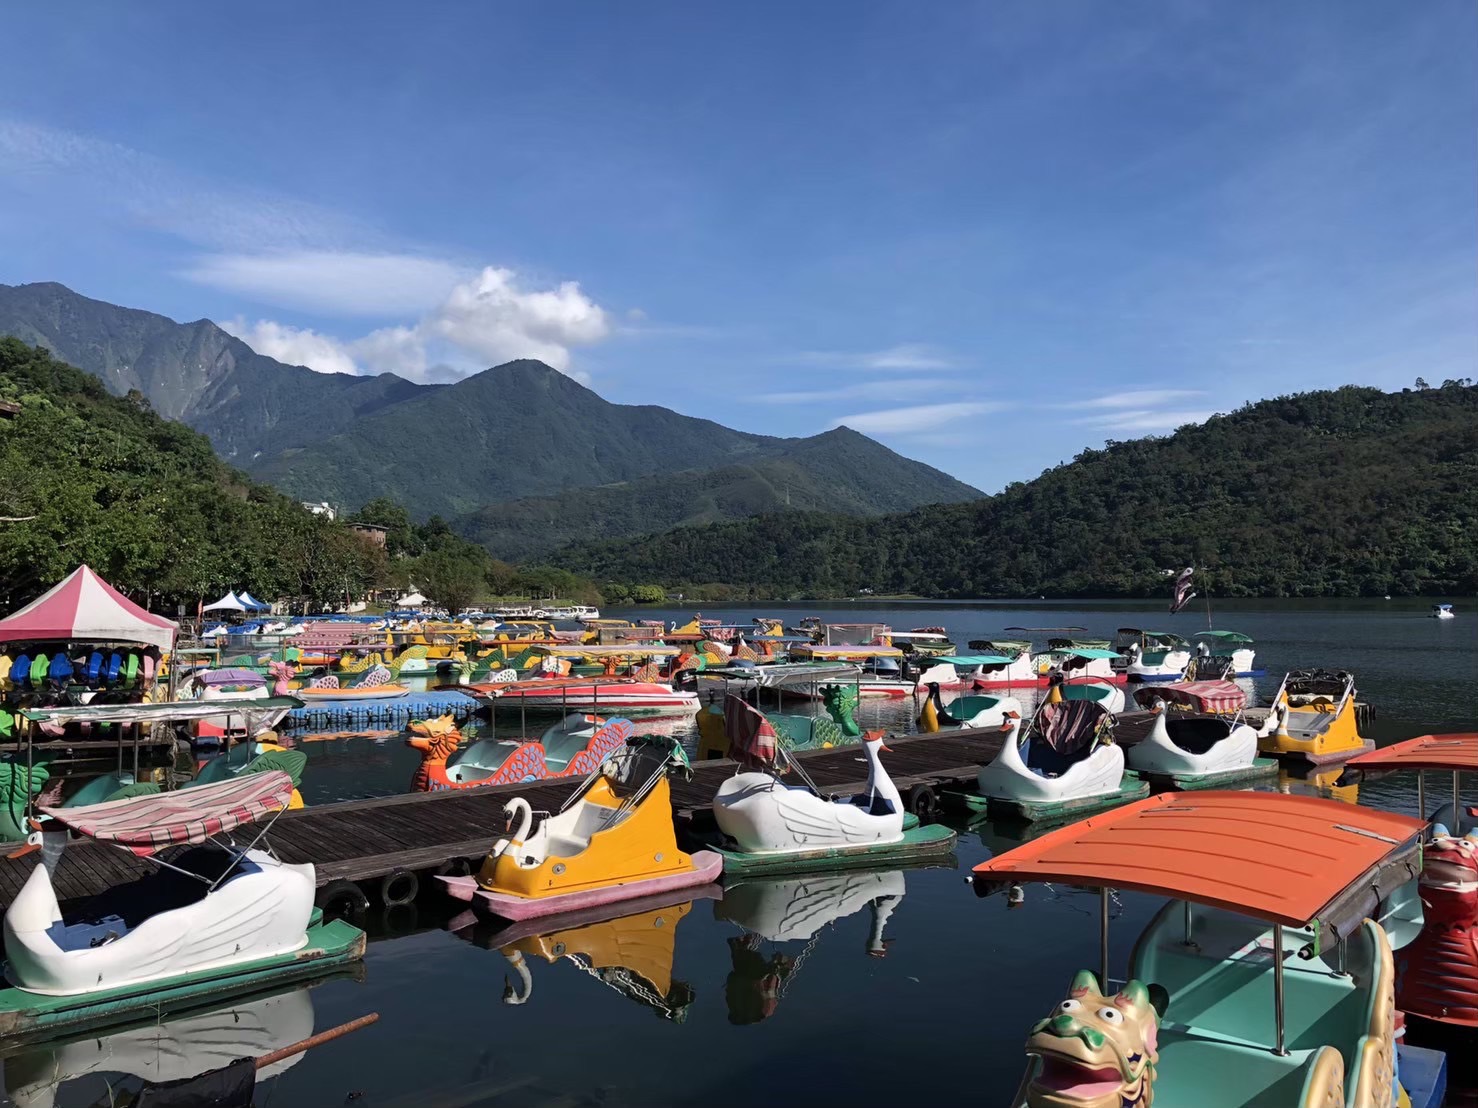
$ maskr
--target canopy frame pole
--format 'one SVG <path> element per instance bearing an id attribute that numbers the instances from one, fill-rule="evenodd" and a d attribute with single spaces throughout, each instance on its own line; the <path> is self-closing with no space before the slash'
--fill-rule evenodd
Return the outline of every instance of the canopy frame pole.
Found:
<path id="1" fill-rule="evenodd" d="M 1109 987 L 1109 906 L 1110 900 L 1108 887 L 1100 887 L 1100 948 L 1101 986 L 1106 992 Z"/>
<path id="2" fill-rule="evenodd" d="M 1281 1057 L 1289 1055 L 1285 1043 L 1284 953 L 1283 926 L 1276 922 L 1273 927 L 1274 981 L 1274 991 L 1276 1043 L 1274 1054 Z"/>
<path id="3" fill-rule="evenodd" d="M 1425 799 L 1424 778 L 1424 770 L 1417 770 L 1418 816 L 1423 820 L 1427 819 L 1427 812 Z"/>
<path id="4" fill-rule="evenodd" d="M 1461 833 L 1462 823 L 1462 817 L 1460 803 L 1460 771 L 1455 768 L 1452 772 L 1452 798 L 1454 826 L 1451 831 L 1456 835 Z"/>
<path id="5" fill-rule="evenodd" d="M 1183 945 L 1189 948 L 1195 946 L 1192 936 L 1193 932 L 1192 903 L 1188 900 L 1183 902 Z"/>

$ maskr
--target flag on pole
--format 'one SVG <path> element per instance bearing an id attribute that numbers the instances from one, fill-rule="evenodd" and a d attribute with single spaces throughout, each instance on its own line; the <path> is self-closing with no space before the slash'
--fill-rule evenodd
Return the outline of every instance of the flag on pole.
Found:
<path id="1" fill-rule="evenodd" d="M 1186 567 L 1176 578 L 1169 610 L 1172 615 L 1179 612 L 1197 595 L 1192 586 L 1194 571 L 1194 567 Z"/>

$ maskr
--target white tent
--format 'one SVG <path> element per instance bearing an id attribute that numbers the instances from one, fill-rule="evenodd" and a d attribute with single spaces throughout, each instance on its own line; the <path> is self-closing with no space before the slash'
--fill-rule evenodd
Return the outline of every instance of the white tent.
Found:
<path id="1" fill-rule="evenodd" d="M 244 590 L 242 592 L 236 596 L 239 601 L 245 608 L 257 611 L 266 611 L 271 609 L 270 605 L 257 600 Z"/>
<path id="2" fill-rule="evenodd" d="M 413 592 L 398 599 L 396 603 L 396 607 L 418 607 L 427 603 L 427 598 L 418 592 Z"/>
<path id="3" fill-rule="evenodd" d="M 232 611 L 243 612 L 247 610 L 245 605 L 236 596 L 233 592 L 228 591 L 225 596 L 213 603 L 204 606 L 203 611 Z"/>

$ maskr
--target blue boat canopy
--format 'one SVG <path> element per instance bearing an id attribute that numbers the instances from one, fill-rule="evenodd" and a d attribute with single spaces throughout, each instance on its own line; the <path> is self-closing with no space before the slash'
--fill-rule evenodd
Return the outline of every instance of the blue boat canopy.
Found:
<path id="1" fill-rule="evenodd" d="M 1054 650 L 1052 653 L 1074 656 L 1087 659 L 1119 659 L 1124 657 L 1117 652 L 1109 649 L 1099 648 L 1080 648 L 1071 647 Z"/>

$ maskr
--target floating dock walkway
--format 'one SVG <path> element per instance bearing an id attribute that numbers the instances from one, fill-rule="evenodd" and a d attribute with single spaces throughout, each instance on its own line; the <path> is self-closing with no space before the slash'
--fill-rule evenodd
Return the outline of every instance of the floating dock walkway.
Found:
<path id="1" fill-rule="evenodd" d="M 314 862 L 320 887 L 343 880 L 365 884 L 382 899 L 394 882 L 396 903 L 413 896 L 418 881 L 408 876 L 477 865 L 505 828 L 504 802 L 516 796 L 525 797 L 536 810 L 556 810 L 580 782 L 572 778 L 544 782 L 403 795 L 315 806 L 283 813 L 268 836 L 274 852 L 286 862 Z M 1001 748 L 1002 732 L 990 729 L 888 739 L 893 752 L 885 756 L 889 773 L 910 806 L 922 814 L 932 810 L 938 789 L 973 781 L 981 765 L 991 760 Z M 61 902 L 81 900 L 152 871 L 153 864 L 114 847 L 86 841 L 68 845 L 52 878 Z M 797 758 L 824 794 L 842 795 L 860 791 L 866 785 L 866 759 L 857 745 L 797 754 Z M 728 759 L 695 763 L 692 781 L 672 781 L 673 807 L 679 822 L 704 821 L 720 782 L 734 771 Z M 19 858 L 0 858 L 0 904 L 12 901 L 42 855 L 35 850 Z"/>
<path id="2" fill-rule="evenodd" d="M 480 706 L 480 702 L 469 694 L 453 691 L 432 691 L 410 694 L 399 698 L 374 701 L 356 700 L 335 700 L 317 701 L 290 711 L 280 725 L 285 729 L 312 729 L 319 730 L 389 724 L 402 726 L 410 720 L 431 718 L 451 713 L 459 724 L 472 716 Z"/>

